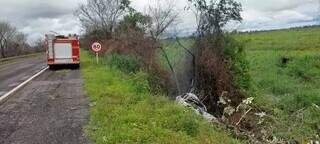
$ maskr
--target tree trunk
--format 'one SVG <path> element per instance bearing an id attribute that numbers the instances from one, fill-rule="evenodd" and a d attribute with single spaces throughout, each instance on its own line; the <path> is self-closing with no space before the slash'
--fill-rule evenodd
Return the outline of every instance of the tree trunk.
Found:
<path id="1" fill-rule="evenodd" d="M 176 86 L 178 91 L 179 95 L 182 94 L 181 91 L 180 85 L 175 71 L 169 59 L 167 54 L 163 48 L 161 46 L 160 49 L 164 55 L 168 65 L 169 65 L 169 67 L 173 75 Z"/>
<path id="2" fill-rule="evenodd" d="M 5 58 L 6 56 L 5 55 L 5 51 L 4 46 L 0 46 L 0 52 L 1 50 L 0 54 L 1 52 L 1 58 Z"/>

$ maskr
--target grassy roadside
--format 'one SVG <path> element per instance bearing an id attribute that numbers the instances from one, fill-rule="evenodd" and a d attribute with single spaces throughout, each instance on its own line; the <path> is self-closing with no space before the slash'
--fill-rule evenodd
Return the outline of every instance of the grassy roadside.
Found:
<path id="1" fill-rule="evenodd" d="M 230 135 L 219 128 L 209 124 L 192 112 L 177 105 L 163 96 L 154 96 L 150 94 L 146 73 L 141 72 L 126 74 L 115 68 L 111 68 L 106 61 L 100 64 L 95 64 L 94 58 L 87 51 L 82 51 L 82 74 L 85 84 L 85 90 L 90 100 L 90 121 L 85 131 L 92 141 L 98 144 L 103 143 L 191 143 L 240 143 L 240 141 L 233 139 Z"/>

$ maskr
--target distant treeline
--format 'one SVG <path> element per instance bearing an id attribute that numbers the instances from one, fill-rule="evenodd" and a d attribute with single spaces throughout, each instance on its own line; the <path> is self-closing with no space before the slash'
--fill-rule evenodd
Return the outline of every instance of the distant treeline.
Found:
<path id="1" fill-rule="evenodd" d="M 23 55 L 31 53 L 39 52 L 44 50 L 43 43 L 44 45 L 44 41 L 40 39 L 35 42 L 33 46 L 32 46 L 28 43 L 27 42 L 27 38 L 26 34 L 23 33 L 18 31 L 16 27 L 7 22 L 1 21 L 0 22 L 0 58 L 5 58 L 15 56 Z"/>
<path id="2" fill-rule="evenodd" d="M 320 28 L 320 25 L 308 25 L 306 26 L 300 26 L 288 28 L 273 29 L 269 30 L 259 30 L 243 31 L 244 32 L 239 31 L 238 33 L 244 33 L 244 34 L 248 33 L 252 33 L 265 32 L 281 31 L 284 30 L 296 30 L 308 28 Z"/>

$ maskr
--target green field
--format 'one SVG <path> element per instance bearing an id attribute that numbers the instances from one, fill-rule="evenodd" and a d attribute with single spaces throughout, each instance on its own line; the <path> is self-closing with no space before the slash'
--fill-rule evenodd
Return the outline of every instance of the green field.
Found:
<path id="1" fill-rule="evenodd" d="M 315 104 L 320 105 L 320 31 L 320 27 L 316 28 L 305 28 L 265 32 L 259 32 L 247 34 L 242 34 L 237 36 L 237 39 L 246 42 L 247 59 L 250 61 L 251 75 L 254 81 L 255 87 L 260 93 L 261 103 L 263 103 L 274 108 L 279 108 L 288 112 L 294 112 L 301 109 L 306 108 Z M 282 62 L 284 58 L 288 62 Z"/>
<path id="2" fill-rule="evenodd" d="M 250 63 L 250 74 L 253 80 L 253 87 L 250 91 L 256 95 L 256 103 L 267 110 L 274 115 L 275 123 L 274 127 L 275 131 L 275 135 L 295 138 L 302 141 L 309 138 L 314 138 L 320 134 L 320 110 L 318 106 L 320 106 L 320 27 L 312 27 L 308 28 L 300 28 L 284 30 L 264 32 L 246 33 L 235 36 L 239 40 L 245 42 L 246 46 L 247 58 Z"/>
<path id="3" fill-rule="evenodd" d="M 176 144 L 180 143 L 210 144 L 218 143 L 234 144 L 242 142 L 233 138 L 228 132 L 214 125 L 208 123 L 193 112 L 176 104 L 164 96 L 155 95 L 151 94 L 149 85 L 147 80 L 148 76 L 146 73 L 140 71 L 128 72 L 130 66 L 135 66 L 129 57 L 117 56 L 107 56 L 102 59 L 100 64 L 96 64 L 94 56 L 90 54 L 86 51 L 82 51 L 82 60 L 81 64 L 82 70 L 82 75 L 84 79 L 86 95 L 90 98 L 90 121 L 86 129 L 86 133 L 92 141 L 98 144 L 112 143 L 157 143 Z"/>
<path id="4" fill-rule="evenodd" d="M 252 88 L 247 89 L 248 97 L 255 97 L 254 103 L 268 113 L 272 120 L 269 124 L 272 130 L 273 136 L 278 138 L 293 139 L 304 142 L 308 139 L 319 139 L 320 131 L 320 41 L 320 27 L 310 27 L 306 28 L 299 28 L 271 31 L 244 33 L 237 34 L 232 36 L 239 41 L 243 43 L 246 53 L 246 57 L 249 62 Z M 187 53 L 175 42 L 169 40 L 164 42 L 168 54 L 170 59 L 174 64 L 176 69 L 179 70 L 182 64 L 181 61 Z M 191 39 L 184 38 L 180 41 L 187 47 L 191 47 L 193 43 Z"/>

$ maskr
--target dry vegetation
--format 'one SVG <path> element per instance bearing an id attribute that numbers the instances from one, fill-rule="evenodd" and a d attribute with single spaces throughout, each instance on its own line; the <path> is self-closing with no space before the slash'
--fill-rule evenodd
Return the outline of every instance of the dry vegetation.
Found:
<path id="1" fill-rule="evenodd" d="M 143 78 L 144 82 L 140 88 L 147 88 L 147 94 L 160 95 L 165 95 L 171 98 L 182 94 L 191 92 L 197 95 L 207 108 L 209 113 L 215 116 L 218 123 L 229 130 L 231 129 L 236 138 L 242 138 L 254 143 L 265 143 L 282 142 L 292 139 L 287 137 L 277 140 L 276 141 L 270 125 L 274 119 L 265 116 L 264 108 L 252 103 L 254 94 L 252 91 L 252 81 L 249 68 L 249 61 L 246 60 L 246 54 L 244 48 L 244 44 L 239 42 L 227 32 L 222 29 L 231 21 L 241 22 L 241 4 L 232 0 L 205 1 L 201 0 L 189 0 L 188 10 L 192 9 L 196 13 L 198 26 L 197 31 L 189 40 L 193 42 L 189 46 L 185 46 L 178 37 L 174 40 L 163 40 L 164 35 L 170 26 L 176 22 L 179 13 L 175 9 L 172 1 L 156 1 L 148 7 L 146 13 L 139 12 L 132 8 L 129 0 L 91 0 L 85 5 L 80 6 L 76 14 L 81 22 L 86 32 L 82 39 L 83 44 L 88 49 L 93 41 L 100 41 L 103 45 L 103 51 L 100 53 L 103 55 L 105 64 L 109 68 L 118 70 L 125 74 L 132 76 L 141 73 L 146 74 Z M 168 50 L 169 46 L 172 41 L 179 47 L 183 49 L 177 53 L 183 53 L 177 65 L 176 58 L 172 59 L 172 49 Z M 101 118 L 93 119 L 92 123 L 99 123 Z M 99 96 L 106 97 L 110 96 L 110 93 L 104 95 L 99 93 Z M 95 139 L 99 139 L 97 134 L 92 130 Z M 98 97 L 96 93 L 91 92 L 94 97 Z M 94 101 L 95 103 L 102 104 L 98 101 Z M 86 88 L 90 90 L 91 86 Z M 160 120 L 154 120 L 162 123 Z"/>
<path id="2" fill-rule="evenodd" d="M 43 41 L 40 41 L 38 40 L 33 47 L 28 44 L 27 41 L 26 35 L 18 31 L 17 30 L 16 28 L 9 23 L 7 22 L 1 22 L 0 20 L 0 58 L 3 58 L 15 56 L 27 54 L 37 52 L 43 51 Z"/>

